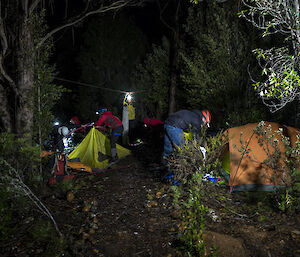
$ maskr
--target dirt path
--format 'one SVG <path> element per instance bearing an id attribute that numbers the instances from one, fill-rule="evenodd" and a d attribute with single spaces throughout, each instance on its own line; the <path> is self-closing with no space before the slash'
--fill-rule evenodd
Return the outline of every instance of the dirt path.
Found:
<path id="1" fill-rule="evenodd" d="M 122 256 L 145 256 L 158 257 L 162 256 L 173 257 L 182 255 L 176 248 L 174 244 L 180 224 L 178 212 L 173 208 L 170 186 L 161 182 L 156 176 L 151 165 L 158 159 L 157 153 L 147 154 L 141 150 L 121 161 L 112 169 L 100 174 L 78 177 L 83 185 L 75 193 L 75 198 L 70 203 L 65 199 L 60 199 L 62 208 L 54 208 L 55 216 L 68 238 L 68 242 L 73 246 L 70 248 L 71 256 L 103 256 L 107 257 Z M 261 201 L 254 198 L 250 201 L 242 194 L 233 194 L 225 193 L 220 197 L 227 197 L 226 206 L 215 199 L 212 192 L 207 191 L 207 199 L 204 199 L 204 204 L 210 208 L 218 218 L 214 219 L 211 214 L 206 217 L 206 228 L 205 236 L 208 247 L 217 246 L 217 257 L 300 257 L 300 215 L 296 214 L 292 216 L 279 212 L 267 210 Z M 57 198 L 52 205 L 57 204 Z M 66 210 L 64 206 L 70 206 Z"/>
<path id="2" fill-rule="evenodd" d="M 158 162 L 159 154 L 154 151 L 146 152 L 142 149 L 138 149 L 132 155 L 119 162 L 115 167 L 102 173 L 91 175 L 82 172 L 78 174 L 71 194 L 58 194 L 55 188 L 51 188 L 47 197 L 42 200 L 50 210 L 63 234 L 67 247 L 63 255 L 65 257 L 88 257 L 92 256 L 105 257 L 132 257 L 136 256 L 153 257 L 179 257 L 184 255 L 176 249 L 175 244 L 180 224 L 179 213 L 172 204 L 170 185 L 161 182 L 153 168 L 153 163 Z M 216 193 L 216 186 L 207 187 L 207 192 L 203 204 L 209 207 L 210 211 L 206 218 L 206 227 L 205 238 L 208 248 L 215 246 L 217 250 L 216 256 L 221 257 L 300 257 L 300 213 L 291 215 L 266 208 L 266 202 L 253 198 L 251 194 L 230 194 L 227 189 L 223 187 Z M 36 241 L 31 243 L 26 231 L 34 226 L 40 216 L 36 216 L 26 220 L 20 228 L 13 241 L 3 242 L 0 256 L 20 256 L 24 257 L 41 256 L 59 257 L 57 254 L 45 255 L 51 245 Z"/>
<path id="3" fill-rule="evenodd" d="M 172 244 L 175 238 L 175 226 L 179 219 L 172 217 L 173 209 L 170 197 L 165 191 L 170 187 L 162 183 L 149 172 L 139 165 L 137 160 L 132 156 L 120 161 L 116 167 L 99 174 L 82 176 L 78 179 L 84 181 L 84 185 L 76 192 L 73 200 L 69 202 L 65 199 L 55 199 L 47 204 L 51 206 L 57 205 L 57 201 L 60 201 L 59 205 L 63 207 L 67 204 L 68 208 L 61 214 L 61 210 L 54 209 L 54 215 L 65 231 L 74 242 L 72 251 L 78 256 L 180 256 Z M 67 230 L 71 227 L 71 231 Z"/>

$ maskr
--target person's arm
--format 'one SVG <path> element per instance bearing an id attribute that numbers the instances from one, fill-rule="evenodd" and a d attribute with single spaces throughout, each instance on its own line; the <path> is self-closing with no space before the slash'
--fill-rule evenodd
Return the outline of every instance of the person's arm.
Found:
<path id="1" fill-rule="evenodd" d="M 106 118 L 106 116 L 105 115 L 101 115 L 101 116 L 95 124 L 96 128 L 98 126 L 100 126 L 105 122 Z"/>

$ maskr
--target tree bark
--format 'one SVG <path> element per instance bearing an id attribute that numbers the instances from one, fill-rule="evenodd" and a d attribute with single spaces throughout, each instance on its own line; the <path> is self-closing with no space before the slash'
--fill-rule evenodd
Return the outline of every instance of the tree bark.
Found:
<path id="1" fill-rule="evenodd" d="M 166 10 L 170 2 L 169 0 L 161 9 L 161 5 L 159 0 L 157 0 L 158 5 L 160 13 L 160 19 L 163 24 L 170 30 L 170 35 L 171 33 L 170 40 L 171 44 L 170 49 L 170 58 L 169 62 L 170 68 L 170 75 L 169 96 L 168 111 L 168 115 L 172 114 L 175 110 L 176 103 L 175 99 L 177 83 L 177 77 L 178 59 L 178 55 L 179 35 L 178 22 L 179 18 L 180 2 L 182 0 L 178 0 L 174 17 L 174 23 L 172 27 L 163 17 L 163 14 Z"/>
<path id="2" fill-rule="evenodd" d="M 62 29 L 74 26 L 88 17 L 94 15 L 117 10 L 126 6 L 140 6 L 145 1 L 127 0 L 121 0 L 109 2 L 108 5 L 103 4 L 94 9 L 90 1 L 86 1 L 86 7 L 78 16 L 70 18 L 66 23 L 56 28 L 52 29 L 40 39 L 39 43 L 35 42 L 33 36 L 42 36 L 33 34 L 37 32 L 31 31 L 29 19 L 35 14 L 48 7 L 42 6 L 48 1 L 36 0 L 13 1 L 9 0 L 4 1 L 0 0 L 0 81 L 4 83 L 0 85 L 0 114 L 1 124 L 5 131 L 20 134 L 28 133 L 32 132 L 33 120 L 33 100 L 35 77 L 35 55 L 38 49 L 53 35 Z M 7 10 L 18 13 L 7 18 Z M 13 17 L 16 22 L 9 23 Z M 13 71 L 10 67 L 17 67 Z M 10 103 L 13 98 L 15 103 Z M 66 4 L 70 3 L 66 0 Z"/>
<path id="3" fill-rule="evenodd" d="M 12 125 L 13 123 L 11 119 L 11 115 L 9 111 L 10 109 L 10 104 L 8 101 L 8 94 L 6 90 L 2 84 L 0 84 L 0 107 L 1 121 L 4 131 L 11 133 L 13 129 Z"/>
<path id="4" fill-rule="evenodd" d="M 33 116 L 33 110 L 32 106 L 33 102 L 34 76 L 34 64 L 35 54 L 32 34 L 27 22 L 26 19 L 20 27 L 19 41 L 18 62 L 18 75 L 19 73 L 17 84 L 19 95 L 17 104 L 16 117 L 16 130 L 17 134 L 21 134 L 28 133 L 32 132 Z"/>
<path id="5" fill-rule="evenodd" d="M 175 99 L 176 93 L 177 83 L 178 77 L 177 79 L 178 61 L 178 32 L 176 27 L 176 31 L 173 34 L 173 47 L 171 57 L 170 81 L 169 96 L 169 108 L 168 113 L 169 115 L 173 113 L 175 110 L 176 103 Z"/>

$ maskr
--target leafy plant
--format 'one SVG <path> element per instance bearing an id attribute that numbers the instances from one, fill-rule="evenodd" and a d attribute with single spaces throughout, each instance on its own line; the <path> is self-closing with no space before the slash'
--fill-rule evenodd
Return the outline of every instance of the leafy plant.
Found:
<path id="1" fill-rule="evenodd" d="M 132 78 L 133 84 L 137 86 L 140 91 L 140 101 L 143 107 L 146 114 L 154 117 L 161 118 L 166 112 L 168 108 L 168 97 L 169 83 L 170 79 L 169 74 L 170 70 L 169 65 L 169 44 L 165 38 L 163 40 L 163 46 L 152 45 L 152 53 L 148 54 L 143 64 L 137 66 Z"/>
<path id="2" fill-rule="evenodd" d="M 280 196 L 281 200 L 279 201 L 278 202 L 278 207 L 281 211 L 286 212 L 284 211 L 290 210 L 293 204 L 293 198 L 289 193 L 287 189 L 285 192 L 285 194 L 281 194 Z"/>
<path id="3" fill-rule="evenodd" d="M 40 219 L 35 222 L 35 224 L 30 228 L 29 232 L 29 236 L 32 240 L 27 242 L 28 246 L 28 247 L 32 247 L 33 245 L 37 245 L 44 249 L 43 254 L 44 257 L 58 256 L 59 254 L 63 254 L 65 249 L 66 249 L 66 242 L 60 237 L 58 237 L 55 230 L 51 224 L 44 220 Z"/>
<path id="4" fill-rule="evenodd" d="M 205 129 L 202 129 L 198 138 L 191 138 L 186 141 L 185 145 L 176 151 L 170 159 L 170 167 L 176 178 L 181 180 L 181 185 L 172 187 L 174 194 L 174 204 L 180 207 L 182 221 L 184 225 L 179 238 L 181 243 L 180 248 L 188 254 L 188 256 L 203 256 L 206 252 L 205 243 L 203 239 L 203 235 L 205 228 L 205 216 L 208 210 L 208 209 L 203 203 L 205 199 L 205 193 L 207 192 L 207 188 L 203 181 L 203 177 L 205 173 L 212 172 L 216 174 L 220 166 L 219 158 L 222 147 L 224 147 L 223 133 L 221 132 L 214 137 L 205 137 Z M 214 256 L 215 251 L 211 251 L 210 256 Z M 205 147 L 206 151 L 205 153 L 202 147 Z"/>
<path id="5" fill-rule="evenodd" d="M 29 141 L 30 135 L 24 135 L 24 137 L 20 138 L 15 134 L 7 133 L 0 133 L 0 154 L 3 160 L 6 160 L 8 163 L 13 164 L 17 167 L 22 167 L 19 172 L 19 175 L 23 178 L 30 180 L 32 177 L 31 175 L 37 171 L 39 162 L 39 156 L 40 152 L 38 146 L 32 146 Z M 6 176 L 11 176 L 11 172 L 9 169 L 5 169 L 0 175 L 0 179 L 8 178 Z"/>
<path id="6" fill-rule="evenodd" d="M 181 205 L 181 216 L 182 220 L 185 225 L 183 230 L 180 236 L 180 240 L 182 244 L 180 248 L 189 254 L 193 256 L 202 256 L 205 251 L 205 246 L 203 238 L 203 234 L 205 227 L 205 215 L 208 210 L 209 209 L 202 204 L 202 199 L 204 195 L 204 191 L 202 185 L 202 181 L 203 173 L 197 171 L 192 177 L 187 185 L 186 194 L 181 187 L 173 187 L 174 191 L 174 203 Z M 183 200 L 183 196 L 187 197 Z"/>
<path id="7" fill-rule="evenodd" d="M 196 171 L 200 171 L 205 174 L 213 171 L 217 172 L 221 166 L 219 159 L 227 141 L 224 137 L 223 131 L 221 131 L 216 135 L 212 137 L 206 136 L 206 129 L 204 126 L 196 137 L 186 137 L 185 143 L 183 147 L 175 149 L 174 154 L 169 157 L 170 166 L 173 173 L 174 173 L 177 180 L 186 180 L 192 176 Z"/>
<path id="8" fill-rule="evenodd" d="M 10 236 L 16 232 L 19 226 L 19 225 L 15 223 L 15 219 L 19 216 L 17 215 L 22 212 L 24 214 L 26 208 L 23 207 L 26 205 L 26 200 L 22 197 L 18 199 L 16 199 L 14 193 L 10 191 L 8 191 L 3 187 L 1 185 L 0 190 L 0 235 L 1 240 L 7 240 Z M 16 204 L 18 202 L 21 204 Z"/>
<path id="9" fill-rule="evenodd" d="M 270 110 L 271 112 L 275 112 L 286 106 L 286 104 L 298 99 L 300 92 L 299 63 L 299 38 L 298 34 L 299 28 L 299 2 L 286 0 L 281 1 L 273 0 L 241 0 L 241 3 L 245 6 L 246 10 L 242 10 L 238 15 L 248 21 L 254 26 L 263 31 L 262 38 L 276 33 L 284 36 L 283 47 L 275 47 L 266 50 L 260 49 L 252 50 L 256 55 L 259 64 L 262 70 L 263 77 L 261 82 L 257 82 L 253 81 L 254 87 L 258 92 L 264 103 Z"/>

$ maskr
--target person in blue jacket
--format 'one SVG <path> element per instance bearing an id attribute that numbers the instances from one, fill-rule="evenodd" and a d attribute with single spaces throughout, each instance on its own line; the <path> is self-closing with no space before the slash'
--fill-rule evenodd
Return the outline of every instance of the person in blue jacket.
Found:
<path id="1" fill-rule="evenodd" d="M 166 159 L 173 151 L 173 147 L 177 146 L 179 147 L 184 144 L 184 130 L 186 133 L 190 129 L 194 135 L 198 134 L 201 127 L 205 125 L 209 127 L 211 120 L 211 116 L 209 110 L 179 110 L 168 117 L 165 121 L 164 128 L 165 128 L 164 143 L 164 150 L 162 156 L 162 160 L 166 165 Z"/>

